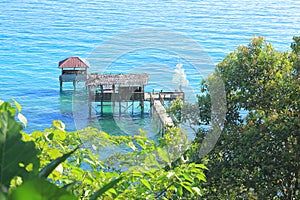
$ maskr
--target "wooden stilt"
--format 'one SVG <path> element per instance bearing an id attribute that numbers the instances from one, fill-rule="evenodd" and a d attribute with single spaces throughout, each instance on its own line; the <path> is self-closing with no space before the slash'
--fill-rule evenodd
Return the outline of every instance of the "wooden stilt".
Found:
<path id="1" fill-rule="evenodd" d="M 88 102 L 89 112 L 89 120 L 91 117 L 92 105 L 91 101 Z"/>
<path id="2" fill-rule="evenodd" d="M 92 96 L 91 89 L 92 88 L 88 87 L 88 104 L 89 116 L 89 120 L 91 117 L 91 109 L 92 99 L 91 94 Z"/>
<path id="3" fill-rule="evenodd" d="M 144 84 L 141 89 L 140 98 L 141 113 L 143 114 L 144 112 Z"/>
<path id="4" fill-rule="evenodd" d="M 112 98 L 112 102 L 113 100 L 112 105 L 112 111 L 114 115 L 115 109 L 115 99 L 116 101 L 115 97 L 116 99 L 115 92 L 115 84 L 112 85 L 113 92 L 112 96 L 113 94 Z"/>
<path id="5" fill-rule="evenodd" d="M 101 111 L 101 115 L 103 115 L 103 106 L 104 94 L 103 85 L 99 86 L 101 87 L 101 102 L 100 106 L 101 108 L 100 107 Z"/>

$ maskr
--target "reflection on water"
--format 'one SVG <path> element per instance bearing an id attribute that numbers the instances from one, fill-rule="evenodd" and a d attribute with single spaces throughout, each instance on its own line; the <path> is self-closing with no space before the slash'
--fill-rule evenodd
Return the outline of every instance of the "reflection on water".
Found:
<path id="1" fill-rule="evenodd" d="M 147 133 L 150 138 L 154 138 L 160 133 L 161 129 L 159 122 L 156 118 L 151 117 L 150 108 L 150 102 L 145 102 L 144 106 L 144 112 L 142 113 L 138 102 L 123 102 L 120 104 L 117 102 L 113 104 L 112 102 L 104 102 L 102 111 L 101 113 L 101 108 L 100 103 L 94 102 L 92 104 L 92 109 L 91 116 L 89 116 L 88 102 L 88 98 L 86 90 L 68 90 L 66 91 L 61 91 L 60 96 L 60 110 L 63 115 L 67 115 L 72 116 L 75 126 L 76 130 L 82 129 L 88 126 L 94 127 L 100 130 L 108 133 L 112 135 L 132 135 L 139 134 L 140 129 L 147 132 Z M 119 112 L 120 105 L 122 111 L 120 114 Z"/>

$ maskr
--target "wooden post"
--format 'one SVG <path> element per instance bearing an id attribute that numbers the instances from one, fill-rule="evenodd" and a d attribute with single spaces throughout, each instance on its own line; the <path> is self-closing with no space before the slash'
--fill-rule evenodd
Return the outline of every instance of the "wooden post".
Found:
<path id="1" fill-rule="evenodd" d="M 88 86 L 88 104 L 89 114 L 89 118 L 91 118 L 91 88 L 92 87 Z"/>
<path id="2" fill-rule="evenodd" d="M 62 91 L 63 82 L 62 81 L 62 77 L 60 75 L 59 79 L 60 85 L 60 91 Z"/>
<path id="3" fill-rule="evenodd" d="M 62 77 L 63 75 L 63 68 L 61 74 L 59 77 L 60 87 L 60 91 L 62 91 L 63 81 Z"/>
<path id="4" fill-rule="evenodd" d="M 144 94 L 145 96 L 144 91 L 144 84 L 141 89 L 140 98 L 141 113 L 142 115 L 144 112 Z"/>
<path id="5" fill-rule="evenodd" d="M 103 115 L 103 104 L 104 94 L 103 89 L 103 85 L 100 85 L 101 89 L 101 106 L 100 104 L 101 110 L 101 115 Z"/>
<path id="6" fill-rule="evenodd" d="M 88 102 L 89 112 L 89 120 L 91 117 L 92 105 L 91 101 Z"/>
<path id="7" fill-rule="evenodd" d="M 76 80 L 74 80 L 73 83 L 74 90 L 76 90 Z"/>
<path id="8" fill-rule="evenodd" d="M 116 98 L 115 91 L 115 84 L 113 84 L 112 87 L 113 91 L 112 96 L 112 98 L 111 98 L 113 102 L 112 103 L 113 108 L 112 109 L 113 115 L 115 111 L 115 102 Z"/>

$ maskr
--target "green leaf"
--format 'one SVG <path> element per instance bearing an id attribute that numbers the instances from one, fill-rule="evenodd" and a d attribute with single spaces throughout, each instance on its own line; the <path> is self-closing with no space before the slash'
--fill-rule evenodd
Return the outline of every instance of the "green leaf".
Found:
<path id="1" fill-rule="evenodd" d="M 168 153 L 166 149 L 158 148 L 157 151 L 160 158 L 164 160 L 162 161 L 164 161 L 170 165 L 170 160 L 168 156 Z"/>
<path id="2" fill-rule="evenodd" d="M 31 173 L 35 174 L 37 173 L 39 166 L 39 161 L 37 158 L 37 151 L 33 142 L 26 142 L 22 141 L 22 137 L 21 132 L 22 128 L 21 124 L 15 121 L 14 114 L 14 109 L 11 104 L 6 102 L 0 105 L 0 183 L 7 186 L 9 185 L 11 179 L 15 176 L 19 176 L 26 180 Z M 27 167 L 31 162 L 33 165 L 32 170 L 30 174 L 26 169 L 19 166 L 19 163 L 23 163 Z"/>
<path id="3" fill-rule="evenodd" d="M 29 164 L 25 167 L 26 171 L 30 172 L 31 171 L 33 170 L 33 164 L 31 163 Z"/>
<path id="4" fill-rule="evenodd" d="M 204 174 L 197 174 L 196 177 L 199 181 L 203 181 L 206 182 L 206 179 Z"/>
<path id="5" fill-rule="evenodd" d="M 18 118 L 22 124 L 26 127 L 27 125 L 27 120 L 25 116 L 21 113 L 18 113 Z"/>
<path id="6" fill-rule="evenodd" d="M 195 164 L 195 167 L 207 170 L 209 169 L 203 164 Z"/>
<path id="7" fill-rule="evenodd" d="M 132 141 L 131 141 L 126 145 L 129 147 L 134 151 L 138 150 L 137 149 L 135 145 L 134 145 Z"/>
<path id="8" fill-rule="evenodd" d="M 182 186 L 191 193 L 193 193 L 193 191 L 191 187 L 192 186 L 186 185 L 183 183 L 181 183 Z"/>
<path id="9" fill-rule="evenodd" d="M 183 191 L 182 186 L 178 185 L 177 186 L 177 190 L 180 197 L 183 195 Z"/>
<path id="10" fill-rule="evenodd" d="M 183 175 L 186 181 L 187 180 L 191 182 L 194 182 L 192 178 L 191 179 L 190 175 L 191 174 L 185 173 Z"/>
<path id="11" fill-rule="evenodd" d="M 6 200 L 7 199 L 4 193 L 0 190 L 0 199 L 2 200 Z M 0 103 L 1 105 L 1 100 Z"/>
<path id="12" fill-rule="evenodd" d="M 151 186 L 148 180 L 144 179 L 141 179 L 141 181 L 149 190 L 153 190 L 151 188 Z"/>
<path id="13" fill-rule="evenodd" d="M 70 183 L 63 186 L 62 188 L 67 191 L 71 191 L 71 189 L 79 182 L 76 181 L 74 181 Z"/>
<path id="14" fill-rule="evenodd" d="M 67 200 L 76 200 L 77 198 L 63 189 L 59 188 L 55 185 L 50 183 L 45 180 L 41 179 L 36 179 L 25 183 L 19 187 L 12 191 L 13 192 L 9 195 L 8 200 L 17 200 L 32 199 L 36 200 L 41 199 L 46 199 Z"/>
<path id="15" fill-rule="evenodd" d="M 147 157 L 146 157 L 144 162 L 146 166 L 148 166 L 153 168 L 154 167 L 161 167 L 159 163 L 157 161 L 154 155 L 150 154 L 151 155 L 147 155 Z"/>
<path id="16" fill-rule="evenodd" d="M 53 123 L 53 127 L 54 127 L 62 131 L 65 131 L 65 124 L 59 120 L 54 120 Z"/>
<path id="17" fill-rule="evenodd" d="M 100 189 L 93 194 L 90 198 L 90 200 L 94 200 L 96 199 L 110 189 L 115 186 L 118 182 L 122 180 L 122 177 L 114 180 L 113 180 L 107 184 L 105 185 Z"/>
<path id="18" fill-rule="evenodd" d="M 111 193 L 117 195 L 117 191 L 113 188 L 110 188 L 109 191 Z"/>
<path id="19" fill-rule="evenodd" d="M 49 155 L 51 160 L 52 160 L 59 157 L 60 156 L 62 156 L 62 152 L 61 154 L 60 151 L 56 148 L 52 148 L 54 149 L 49 149 L 48 151 L 48 155 Z"/>
<path id="20" fill-rule="evenodd" d="M 12 99 L 12 100 L 17 108 L 19 113 L 21 112 L 22 108 L 20 104 L 14 99 Z"/>
<path id="21" fill-rule="evenodd" d="M 54 160 L 46 166 L 39 172 L 38 177 L 41 178 L 47 178 L 50 173 L 51 175 L 51 173 L 59 164 L 63 162 L 72 154 L 79 148 L 79 146 L 77 147 L 72 151 L 68 153 L 63 155 L 64 156 L 58 157 L 58 158 Z"/>
<path id="22" fill-rule="evenodd" d="M 198 196 L 199 195 L 200 197 L 201 193 L 201 192 L 199 188 L 197 187 L 192 187 L 192 190 L 196 192 Z"/>

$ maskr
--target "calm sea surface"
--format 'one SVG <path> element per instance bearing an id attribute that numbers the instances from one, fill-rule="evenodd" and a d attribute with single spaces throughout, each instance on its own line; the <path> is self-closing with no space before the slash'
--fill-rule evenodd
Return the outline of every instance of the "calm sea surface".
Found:
<path id="1" fill-rule="evenodd" d="M 28 119 L 28 125 L 25 131 L 42 130 L 50 126 L 53 120 L 58 119 L 64 121 L 69 131 L 77 128 L 73 115 L 73 92 L 71 84 L 64 84 L 64 91 L 60 93 L 58 78 L 60 71 L 57 67 L 59 61 L 71 56 L 89 57 L 90 53 L 102 43 L 114 37 L 127 31 L 146 28 L 160 28 L 178 32 L 195 41 L 209 54 L 215 64 L 220 61 L 240 44 L 247 44 L 252 36 L 265 36 L 269 42 L 272 42 L 276 50 L 288 50 L 294 35 L 300 35 L 300 1 L 284 0 L 267 1 L 263 0 L 229 0 L 225 1 L 217 0 L 191 1 L 175 0 L 159 1 L 155 0 L 147 1 L 133 1 L 128 0 L 118 1 L 94 0 L 86 1 L 80 0 L 76 1 L 32 0 L 23 1 L 9 0 L 1 0 L 0 8 L 0 99 L 7 100 L 14 97 L 23 107 L 23 113 Z M 141 49 L 138 56 L 130 55 L 123 57 L 119 64 L 126 68 L 126 62 L 134 63 L 136 58 L 137 63 L 147 65 L 159 63 L 165 65 L 175 66 L 178 61 L 178 57 L 171 53 L 152 50 L 145 55 Z M 138 116 L 131 116 L 136 125 L 146 129 L 151 129 L 152 120 L 146 115 L 142 118 Z M 199 80 L 191 75 L 188 79 L 191 85 L 198 86 Z M 103 119 L 101 122 L 103 127 L 111 127 L 112 123 L 119 123 Z M 118 124 L 117 128 L 126 129 L 126 124 Z"/>

